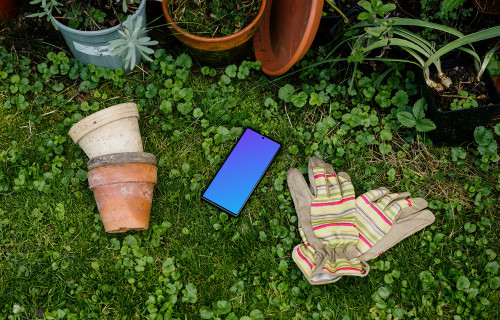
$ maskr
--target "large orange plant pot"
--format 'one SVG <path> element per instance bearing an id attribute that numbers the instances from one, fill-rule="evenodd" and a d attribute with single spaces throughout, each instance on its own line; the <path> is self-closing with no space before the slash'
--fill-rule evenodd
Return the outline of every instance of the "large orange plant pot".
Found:
<path id="1" fill-rule="evenodd" d="M 481 12 L 489 14 L 500 14 L 500 0 L 474 0 L 473 2 L 477 9 Z"/>
<path id="2" fill-rule="evenodd" d="M 500 76 L 493 76 L 493 80 L 494 82 L 498 92 L 500 93 Z"/>
<path id="3" fill-rule="evenodd" d="M 19 8 L 18 0 L 0 0 L 0 24 L 15 16 L 18 12 Z"/>
<path id="4" fill-rule="evenodd" d="M 253 42 L 256 49 L 255 54 L 256 59 L 262 62 L 262 69 L 266 74 L 275 76 L 284 74 L 287 71 L 296 63 L 301 60 L 309 49 L 314 39 L 320 23 L 323 6 L 323 0 L 268 0 L 264 16 L 264 20 L 261 27 L 254 37 Z"/>
<path id="5" fill-rule="evenodd" d="M 148 229 L 154 187 L 157 182 L 157 168 L 155 165 L 156 160 L 153 155 L 142 153 L 150 156 L 144 157 L 135 157 L 135 160 L 123 160 L 123 157 L 118 156 L 115 160 L 109 158 L 117 155 L 106 155 L 104 161 L 95 161 L 92 159 L 89 163 L 90 170 L 88 174 L 89 187 L 93 192 L 104 227 L 106 232 L 113 233 L 117 233 L 126 232 L 130 230 L 144 230 Z M 119 163 L 123 161 L 140 161 L 135 163 Z M 136 155 L 141 153 L 130 153 Z"/>
<path id="6" fill-rule="evenodd" d="M 168 7 L 171 0 L 163 0 L 162 9 L 170 31 L 177 39 L 190 48 L 190 50 L 200 61 L 214 65 L 222 65 L 232 63 L 242 59 L 250 52 L 252 38 L 259 28 L 263 20 L 267 0 L 262 0 L 260 9 L 257 15 L 251 23 L 241 30 L 231 35 L 222 37 L 203 37 L 192 34 L 185 30 L 180 28 L 172 19 L 168 11 Z"/>

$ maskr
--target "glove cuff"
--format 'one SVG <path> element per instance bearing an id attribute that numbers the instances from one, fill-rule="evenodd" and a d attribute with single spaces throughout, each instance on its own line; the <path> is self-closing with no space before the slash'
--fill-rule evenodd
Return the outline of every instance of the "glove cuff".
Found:
<path id="1" fill-rule="evenodd" d="M 358 276 L 363 277 L 367 275 L 370 269 L 364 260 L 355 257 L 355 248 L 352 244 L 346 247 L 329 248 L 326 255 L 320 252 L 315 251 L 311 246 L 307 246 L 303 244 L 299 244 L 293 249 L 292 257 L 299 268 L 308 280 L 311 285 L 318 285 L 332 283 L 338 281 L 343 276 Z"/>

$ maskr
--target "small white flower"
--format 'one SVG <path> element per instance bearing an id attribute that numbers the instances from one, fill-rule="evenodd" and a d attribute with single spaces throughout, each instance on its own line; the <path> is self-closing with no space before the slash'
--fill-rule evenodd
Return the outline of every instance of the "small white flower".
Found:
<path id="1" fill-rule="evenodd" d="M 21 307 L 19 305 L 15 304 L 13 307 L 13 313 L 16 314 L 20 312 L 21 311 Z"/>

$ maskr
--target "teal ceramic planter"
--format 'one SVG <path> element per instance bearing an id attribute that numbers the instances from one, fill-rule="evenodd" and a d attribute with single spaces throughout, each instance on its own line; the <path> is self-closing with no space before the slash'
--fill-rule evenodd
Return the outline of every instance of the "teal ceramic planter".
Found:
<path id="1" fill-rule="evenodd" d="M 119 31 L 122 25 L 118 25 L 108 29 L 95 31 L 82 31 L 70 28 L 56 20 L 56 23 L 64 38 L 74 57 L 86 65 L 91 64 L 98 66 L 106 67 L 112 70 L 119 68 L 125 69 L 125 61 L 119 56 L 112 57 L 108 49 L 109 42 L 121 38 Z M 146 23 L 146 0 L 142 0 L 138 10 L 130 17 L 135 21 L 140 16 L 142 16 L 142 22 L 145 27 Z M 140 52 L 136 52 L 139 63 L 141 55 Z"/>

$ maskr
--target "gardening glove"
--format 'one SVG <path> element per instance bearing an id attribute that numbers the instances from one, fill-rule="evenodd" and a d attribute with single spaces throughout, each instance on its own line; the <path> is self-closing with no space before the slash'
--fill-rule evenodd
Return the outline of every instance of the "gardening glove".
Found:
<path id="1" fill-rule="evenodd" d="M 378 256 L 383 252 L 389 249 L 404 239 L 415 233 L 434 222 L 435 218 L 431 211 L 423 209 L 427 208 L 427 201 L 421 198 L 408 198 L 409 193 L 392 193 L 387 189 L 382 187 L 368 192 L 360 196 L 356 199 L 357 219 L 356 223 L 359 233 L 359 240 L 356 247 L 361 260 L 366 261 Z"/>
<path id="2" fill-rule="evenodd" d="M 332 166 L 313 156 L 309 161 L 308 169 L 310 185 L 310 189 L 298 169 L 290 169 L 287 173 L 287 180 L 299 220 L 299 232 L 303 242 L 295 247 L 292 254 L 293 259 L 311 284 L 315 285 L 335 282 L 343 275 L 366 276 L 369 271 L 369 266 L 363 260 L 358 258 L 359 254 L 356 248 L 359 238 L 359 233 L 356 226 L 356 213 L 354 189 L 351 183 L 349 175 L 342 172 L 336 175 Z"/>

